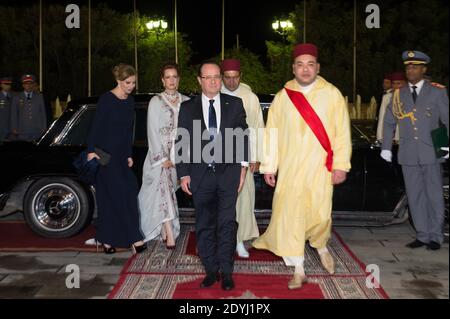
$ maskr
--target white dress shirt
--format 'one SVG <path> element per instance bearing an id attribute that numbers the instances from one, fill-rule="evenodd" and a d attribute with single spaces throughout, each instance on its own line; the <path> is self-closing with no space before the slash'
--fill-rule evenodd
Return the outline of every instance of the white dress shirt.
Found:
<path id="1" fill-rule="evenodd" d="M 213 105 L 216 112 L 217 133 L 219 131 L 220 127 L 221 116 L 221 112 L 220 105 L 221 107 L 220 100 L 220 94 L 218 94 L 214 97 L 213 98 L 209 98 L 205 95 L 202 92 L 202 107 L 204 120 L 205 124 L 209 131 L 209 105 L 210 105 L 209 101 L 212 99 L 214 100 L 214 104 Z"/>
<path id="2" fill-rule="evenodd" d="M 209 131 L 209 102 L 212 98 L 215 101 L 213 105 L 216 112 L 217 133 L 220 129 L 221 117 L 221 108 L 220 97 L 220 93 L 215 96 L 211 98 L 208 97 L 202 93 L 202 108 L 204 120 L 206 126 Z M 241 164 L 242 166 L 246 167 L 250 166 L 248 162 L 243 161 Z"/>
<path id="3" fill-rule="evenodd" d="M 422 79 L 422 80 L 415 84 L 412 84 L 408 82 L 409 87 L 411 94 L 413 91 L 412 85 L 413 87 L 413 85 L 417 87 L 416 88 L 417 95 L 419 95 L 422 88 L 424 84 L 425 80 Z"/>

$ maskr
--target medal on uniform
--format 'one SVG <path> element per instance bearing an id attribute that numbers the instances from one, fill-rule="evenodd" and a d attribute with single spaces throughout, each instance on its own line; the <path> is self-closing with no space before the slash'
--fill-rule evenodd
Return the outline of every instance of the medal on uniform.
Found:
<path id="1" fill-rule="evenodd" d="M 427 117 L 431 117 L 432 116 L 432 112 L 431 112 L 429 107 L 427 107 L 426 110 L 426 115 Z"/>

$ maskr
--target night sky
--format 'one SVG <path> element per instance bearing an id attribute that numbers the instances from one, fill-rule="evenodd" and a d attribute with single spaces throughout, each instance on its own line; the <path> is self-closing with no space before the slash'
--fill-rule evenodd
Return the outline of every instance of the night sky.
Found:
<path id="1" fill-rule="evenodd" d="M 225 5 L 226 16 L 225 21 L 225 48 L 232 48 L 236 42 L 236 34 L 239 34 L 239 41 L 241 46 L 247 48 L 261 56 L 265 57 L 265 40 L 281 40 L 280 36 L 273 31 L 271 25 L 275 17 L 287 18 L 289 12 L 294 11 L 295 5 L 303 2 L 296 0 L 282 0 L 269 2 L 265 0 L 226 0 Z M 188 35 L 188 40 L 191 41 L 194 53 L 193 62 L 197 63 L 204 59 L 220 54 L 221 48 L 221 14 L 222 0 L 178 0 L 178 31 Z M 136 0 L 137 9 L 142 15 L 164 17 L 172 28 L 174 4 L 174 0 Z M 133 0 L 112 1 L 108 0 L 91 0 L 92 6 L 96 6 L 99 3 L 107 3 L 110 8 L 125 13 L 133 11 Z M 1 5 L 14 6 L 21 6 L 40 3 L 38 0 L 1 0 Z M 72 0 L 68 1 L 60 0 L 43 0 L 43 5 L 55 4 L 64 5 L 72 3 L 80 5 L 87 5 L 88 0 Z"/>
<path id="2" fill-rule="evenodd" d="M 265 39 L 280 40 L 280 36 L 273 32 L 271 25 L 275 16 L 287 16 L 289 12 L 293 11 L 298 0 L 265 1 L 249 0 L 225 0 L 225 48 L 232 48 L 236 42 L 236 34 L 239 34 L 239 44 L 260 55 L 265 55 Z M 207 58 L 221 52 L 221 20 L 222 0 L 198 0 L 194 1 L 178 0 L 178 32 L 187 33 L 196 53 L 193 60 Z M 163 12 L 169 21 L 172 21 L 173 1 L 151 1 L 137 0 L 139 10 L 144 14 L 150 14 L 154 12 Z"/>

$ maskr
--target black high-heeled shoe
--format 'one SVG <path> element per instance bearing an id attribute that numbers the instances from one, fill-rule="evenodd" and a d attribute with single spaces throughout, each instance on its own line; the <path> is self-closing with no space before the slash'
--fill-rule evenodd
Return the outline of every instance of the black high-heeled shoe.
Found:
<path id="1" fill-rule="evenodd" d="M 107 254 L 112 254 L 116 253 L 116 248 L 111 246 L 109 247 L 108 247 L 104 245 L 103 244 L 104 253 Z"/>
<path id="2" fill-rule="evenodd" d="M 147 245 L 145 244 L 137 246 L 133 244 L 132 247 L 134 254 L 138 254 L 141 253 L 147 249 Z"/>

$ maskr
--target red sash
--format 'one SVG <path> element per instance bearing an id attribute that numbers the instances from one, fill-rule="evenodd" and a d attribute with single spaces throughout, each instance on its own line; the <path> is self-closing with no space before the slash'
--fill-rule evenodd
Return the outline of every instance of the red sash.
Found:
<path id="1" fill-rule="evenodd" d="M 331 144 L 329 138 L 325 129 L 322 122 L 309 103 L 305 97 L 301 92 L 295 91 L 285 88 L 286 91 L 290 99 L 300 114 L 307 124 L 311 129 L 318 140 L 324 149 L 327 153 L 327 156 L 325 165 L 330 173 L 332 171 L 333 157 L 333 152 L 331 148 Z"/>

